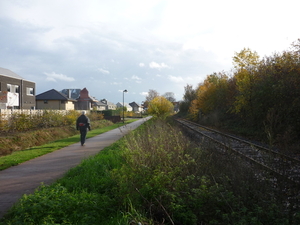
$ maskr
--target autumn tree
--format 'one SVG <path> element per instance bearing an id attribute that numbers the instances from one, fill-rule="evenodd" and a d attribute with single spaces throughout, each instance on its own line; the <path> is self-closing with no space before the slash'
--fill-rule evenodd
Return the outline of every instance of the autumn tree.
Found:
<path id="1" fill-rule="evenodd" d="M 180 108 L 183 111 L 188 104 L 190 118 L 196 121 L 205 122 L 216 125 L 215 121 L 237 128 L 256 135 L 267 137 L 279 143 L 287 143 L 294 140 L 295 146 L 299 145 L 300 127 L 300 119 L 299 121 L 300 110 L 300 38 L 298 41 L 293 43 L 291 51 L 284 51 L 281 53 L 275 53 L 271 56 L 265 57 L 261 60 L 256 52 L 252 52 L 249 48 L 244 48 L 241 52 L 236 52 L 233 58 L 233 63 L 235 70 L 230 74 L 222 72 L 210 74 L 206 78 L 195 90 L 191 85 L 186 85 L 184 96 Z"/>
<path id="2" fill-rule="evenodd" d="M 233 62 L 234 66 L 237 70 L 242 70 L 259 64 L 259 56 L 256 51 L 252 52 L 249 48 L 244 48 L 239 52 L 235 52 L 235 54 L 233 58 Z"/>
<path id="3" fill-rule="evenodd" d="M 148 93 L 144 102 L 144 107 L 147 108 L 148 108 L 150 102 L 156 97 L 160 96 L 158 92 L 156 90 L 150 89 L 149 89 Z"/>
<path id="4" fill-rule="evenodd" d="M 146 101 L 150 102 L 155 98 L 159 96 L 160 96 L 158 92 L 156 90 L 150 89 L 149 88 L 148 95 L 146 97 Z"/>
<path id="5" fill-rule="evenodd" d="M 207 76 L 203 83 L 199 84 L 196 94 L 196 99 L 192 101 L 191 107 L 190 107 L 189 111 L 192 115 L 192 119 L 196 120 L 196 118 L 200 116 L 204 117 L 210 114 L 214 113 L 214 122 L 218 123 L 220 120 L 227 112 L 230 107 L 227 100 L 228 100 L 227 96 L 229 92 L 228 91 L 228 76 L 223 72 L 218 73 L 214 73 Z"/>
<path id="6" fill-rule="evenodd" d="M 254 51 L 253 53 L 249 48 L 245 48 L 239 52 L 235 52 L 235 56 L 233 58 L 233 63 L 236 71 L 234 76 L 236 80 L 236 84 L 238 92 L 234 105 L 233 109 L 232 111 L 238 114 L 244 115 L 245 118 L 248 115 L 253 118 L 253 86 L 255 82 L 256 76 L 255 70 L 259 64 L 259 55 Z"/>
<path id="7" fill-rule="evenodd" d="M 162 96 L 157 96 L 149 102 L 148 111 L 148 113 L 154 116 L 155 117 L 165 119 L 166 117 L 174 112 L 174 108 L 173 104 L 164 97 Z"/>

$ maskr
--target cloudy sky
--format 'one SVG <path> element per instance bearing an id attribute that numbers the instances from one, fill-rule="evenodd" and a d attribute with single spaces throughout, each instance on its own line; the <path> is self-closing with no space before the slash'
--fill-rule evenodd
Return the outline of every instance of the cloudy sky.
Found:
<path id="1" fill-rule="evenodd" d="M 299 20 L 299 0 L 209 0 L 69 0 L 0 0 L 0 67 L 9 69 L 26 79 L 36 83 L 36 95 L 54 88 L 59 91 L 66 88 L 87 88 L 91 96 L 101 99 L 105 98 L 114 103 L 122 100 L 123 90 L 128 89 L 124 101 L 140 103 L 145 100 L 145 95 L 151 88 L 161 93 L 174 92 L 176 100 L 181 100 L 184 92 L 184 88 L 188 83 L 195 87 L 213 72 L 228 71 L 232 69 L 232 56 L 245 47 L 257 52 L 262 57 L 288 49 L 292 42 L 300 38 Z"/>

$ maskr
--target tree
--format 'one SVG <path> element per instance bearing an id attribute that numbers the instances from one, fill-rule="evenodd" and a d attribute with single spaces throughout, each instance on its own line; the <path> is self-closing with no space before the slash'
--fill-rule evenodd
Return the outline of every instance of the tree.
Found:
<path id="1" fill-rule="evenodd" d="M 147 94 L 146 99 L 144 103 L 144 107 L 147 108 L 148 108 L 149 104 L 154 98 L 159 96 L 159 94 L 156 90 L 150 89 L 149 88 L 148 95 Z"/>
<path id="2" fill-rule="evenodd" d="M 148 95 L 146 97 L 146 101 L 149 102 L 150 102 L 155 98 L 159 96 L 160 96 L 158 92 L 156 90 L 150 89 L 149 88 Z"/>
<path id="3" fill-rule="evenodd" d="M 155 117 L 165 119 L 166 117 L 174 112 L 174 108 L 173 104 L 164 97 L 162 96 L 158 96 L 149 102 L 148 113 L 154 116 Z"/>
<path id="4" fill-rule="evenodd" d="M 253 119 L 253 87 L 255 82 L 256 76 L 256 71 L 259 64 L 260 63 L 258 54 L 254 51 L 253 53 L 249 48 L 245 48 L 239 52 L 240 53 L 235 52 L 235 56 L 233 58 L 233 62 L 234 66 L 237 70 L 234 76 L 235 76 L 238 93 L 236 97 L 236 101 L 234 103 L 233 112 L 238 113 L 242 113 L 246 118 L 249 114 Z"/>
<path id="5" fill-rule="evenodd" d="M 299 40 L 298 38 L 296 42 L 295 40 L 292 44 L 292 50 L 294 53 L 299 55 L 300 53 L 300 37 Z"/>
<path id="6" fill-rule="evenodd" d="M 190 107 L 193 100 L 196 99 L 196 90 L 192 88 L 194 87 L 191 85 L 186 84 L 188 85 L 184 87 L 184 91 L 185 90 L 183 97 L 183 101 L 181 101 L 179 106 L 180 112 L 185 113 L 187 113 L 188 112 Z"/>
<path id="7" fill-rule="evenodd" d="M 233 63 L 235 68 L 239 70 L 242 69 L 246 69 L 249 67 L 251 67 L 257 65 L 259 62 L 259 56 L 256 51 L 252 52 L 249 48 L 245 48 L 239 52 L 235 52 L 235 56 L 233 58 Z"/>
<path id="8" fill-rule="evenodd" d="M 165 97 L 168 101 L 172 102 L 176 102 L 176 100 L 173 92 L 167 92 L 162 96 Z"/>

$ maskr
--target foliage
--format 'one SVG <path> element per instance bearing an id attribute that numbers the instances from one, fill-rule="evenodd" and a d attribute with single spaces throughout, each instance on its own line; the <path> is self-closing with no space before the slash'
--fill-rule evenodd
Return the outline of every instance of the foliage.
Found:
<path id="1" fill-rule="evenodd" d="M 146 97 L 146 101 L 149 102 L 150 102 L 155 98 L 159 96 L 160 96 L 158 92 L 156 90 L 150 89 L 149 88 L 148 95 Z"/>
<path id="2" fill-rule="evenodd" d="M 253 52 L 248 48 L 244 48 L 239 52 L 235 52 L 235 56 L 233 58 L 234 67 L 238 70 L 241 70 L 249 68 L 257 65 L 258 63 L 259 65 L 259 54 L 258 56 L 257 52 Z"/>
<path id="3" fill-rule="evenodd" d="M 228 159 L 228 155 L 213 155 L 213 151 L 197 148 L 176 128 L 160 120 L 156 120 L 145 124 L 125 138 L 106 148 L 97 155 L 85 160 L 78 166 L 70 170 L 66 175 L 51 186 L 41 186 L 33 195 L 25 195 L 0 222 L 1 224 L 101 224 L 105 225 L 122 224 L 211 224 L 276 224 L 298 224 L 300 215 L 296 213 L 289 219 L 282 209 L 265 196 L 272 193 L 267 191 L 260 194 L 260 190 L 266 191 L 261 184 L 259 189 L 251 184 L 256 182 L 244 169 L 236 160 Z M 231 178 L 226 176 L 232 174 Z"/>
<path id="4" fill-rule="evenodd" d="M 165 97 L 168 101 L 172 102 L 176 102 L 175 96 L 173 92 L 167 92 L 163 95 L 161 96 Z"/>
<path id="5" fill-rule="evenodd" d="M 9 155 L 15 152 L 24 150 L 32 147 L 41 145 L 60 139 L 75 135 L 77 132 L 75 127 L 67 126 L 68 127 L 52 128 L 47 128 L 19 133 L 9 136 L 0 137 L 0 156 L 2 157 L 6 155 Z M 17 155 L 11 155 L 13 161 L 14 159 L 16 165 L 19 163 Z M 4 164 L 0 164 L 0 168 L 6 164 L 5 162 L 1 162 Z"/>
<path id="6" fill-rule="evenodd" d="M 295 147 L 293 151 L 297 151 L 297 145 L 299 145 L 297 138 L 300 134 L 300 121 L 298 116 L 300 112 L 300 47 L 300 39 L 293 43 L 291 50 L 285 51 L 260 59 L 257 53 L 247 48 L 235 53 L 233 60 L 234 70 L 229 73 L 220 72 L 209 75 L 206 78 L 197 88 L 193 89 L 189 86 L 185 88 L 185 92 L 184 96 L 191 96 L 191 93 L 195 93 L 195 97 L 183 101 L 182 110 L 189 108 L 189 117 L 195 121 L 217 126 L 239 130 L 245 134 L 251 134 L 272 144 L 279 144 L 283 147 L 294 145 Z"/>
<path id="7" fill-rule="evenodd" d="M 191 103 L 189 110 L 191 117 L 195 122 L 201 119 L 207 118 L 207 115 L 214 115 L 219 118 L 214 120 L 219 121 L 223 119 L 223 115 L 227 110 L 231 103 L 229 96 L 232 93 L 228 91 L 229 87 L 229 80 L 227 74 L 223 73 L 215 73 L 207 76 L 203 83 L 199 84 L 199 85 L 196 91 L 196 97 Z"/>
<path id="8" fill-rule="evenodd" d="M 121 110 L 116 109 L 118 110 L 108 110 L 98 111 L 96 112 L 104 115 L 102 116 L 119 116 L 121 112 L 119 111 Z"/>
<path id="9" fill-rule="evenodd" d="M 149 104 L 148 109 L 148 113 L 156 117 L 161 118 L 166 118 L 166 117 L 174 112 L 174 105 L 169 101 L 165 98 L 161 96 L 157 96 L 159 97 L 155 97 Z"/>
<path id="10" fill-rule="evenodd" d="M 142 113 L 140 112 L 128 111 L 126 112 L 125 113 L 125 117 L 137 118 L 142 117 Z"/>
<path id="11" fill-rule="evenodd" d="M 62 113 L 65 111 L 52 111 L 46 110 L 41 113 L 31 114 L 20 113 L 16 112 L 12 113 L 12 115 L 8 116 L 1 115 L 0 126 L 0 133 L 7 132 L 17 132 L 26 131 L 34 129 L 54 127 L 58 127 L 65 126 L 74 125 L 76 120 L 80 113 L 74 110 L 72 111 L 67 111 L 67 113 Z"/>
<path id="12" fill-rule="evenodd" d="M 194 90 L 192 85 L 188 85 L 184 87 L 185 91 L 183 98 L 183 102 L 182 100 L 180 103 L 179 109 L 181 113 L 187 113 L 189 111 L 189 107 L 194 99 L 196 99 L 196 91 Z"/>
<path id="13" fill-rule="evenodd" d="M 149 107 L 149 103 L 156 97 L 160 96 L 160 95 L 156 90 L 150 89 L 149 89 L 148 93 L 144 102 L 144 107 L 147 108 Z"/>
<path id="14" fill-rule="evenodd" d="M 14 214 L 14 218 L 6 224 L 15 224 L 19 221 L 23 221 L 23 224 L 74 224 L 74 222 L 78 221 L 82 224 L 95 224 L 91 223 L 91 219 L 97 218 L 97 214 L 95 209 L 101 210 L 101 207 L 95 201 L 95 194 L 83 191 L 78 193 L 71 193 L 64 187 L 59 184 L 51 187 L 42 185 L 39 189 L 35 191 L 34 195 L 24 195 L 20 202 L 18 208 Z M 60 202 L 59 209 L 57 208 L 57 204 L 58 200 Z"/>

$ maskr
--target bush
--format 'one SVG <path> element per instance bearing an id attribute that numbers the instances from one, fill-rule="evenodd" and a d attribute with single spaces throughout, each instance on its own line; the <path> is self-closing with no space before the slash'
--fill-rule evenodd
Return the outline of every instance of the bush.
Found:
<path id="1" fill-rule="evenodd" d="M 58 184 L 51 187 L 42 185 L 39 189 L 35 191 L 34 195 L 24 195 L 20 201 L 13 217 L 8 224 L 19 224 L 21 220 L 23 224 L 45 224 L 73 224 L 77 222 L 80 224 L 94 224 L 95 218 L 97 218 L 97 210 L 101 211 L 101 207 L 98 206 L 95 200 L 95 194 L 89 193 L 87 192 L 71 193 L 64 187 Z M 56 206 L 60 201 L 59 208 Z"/>

